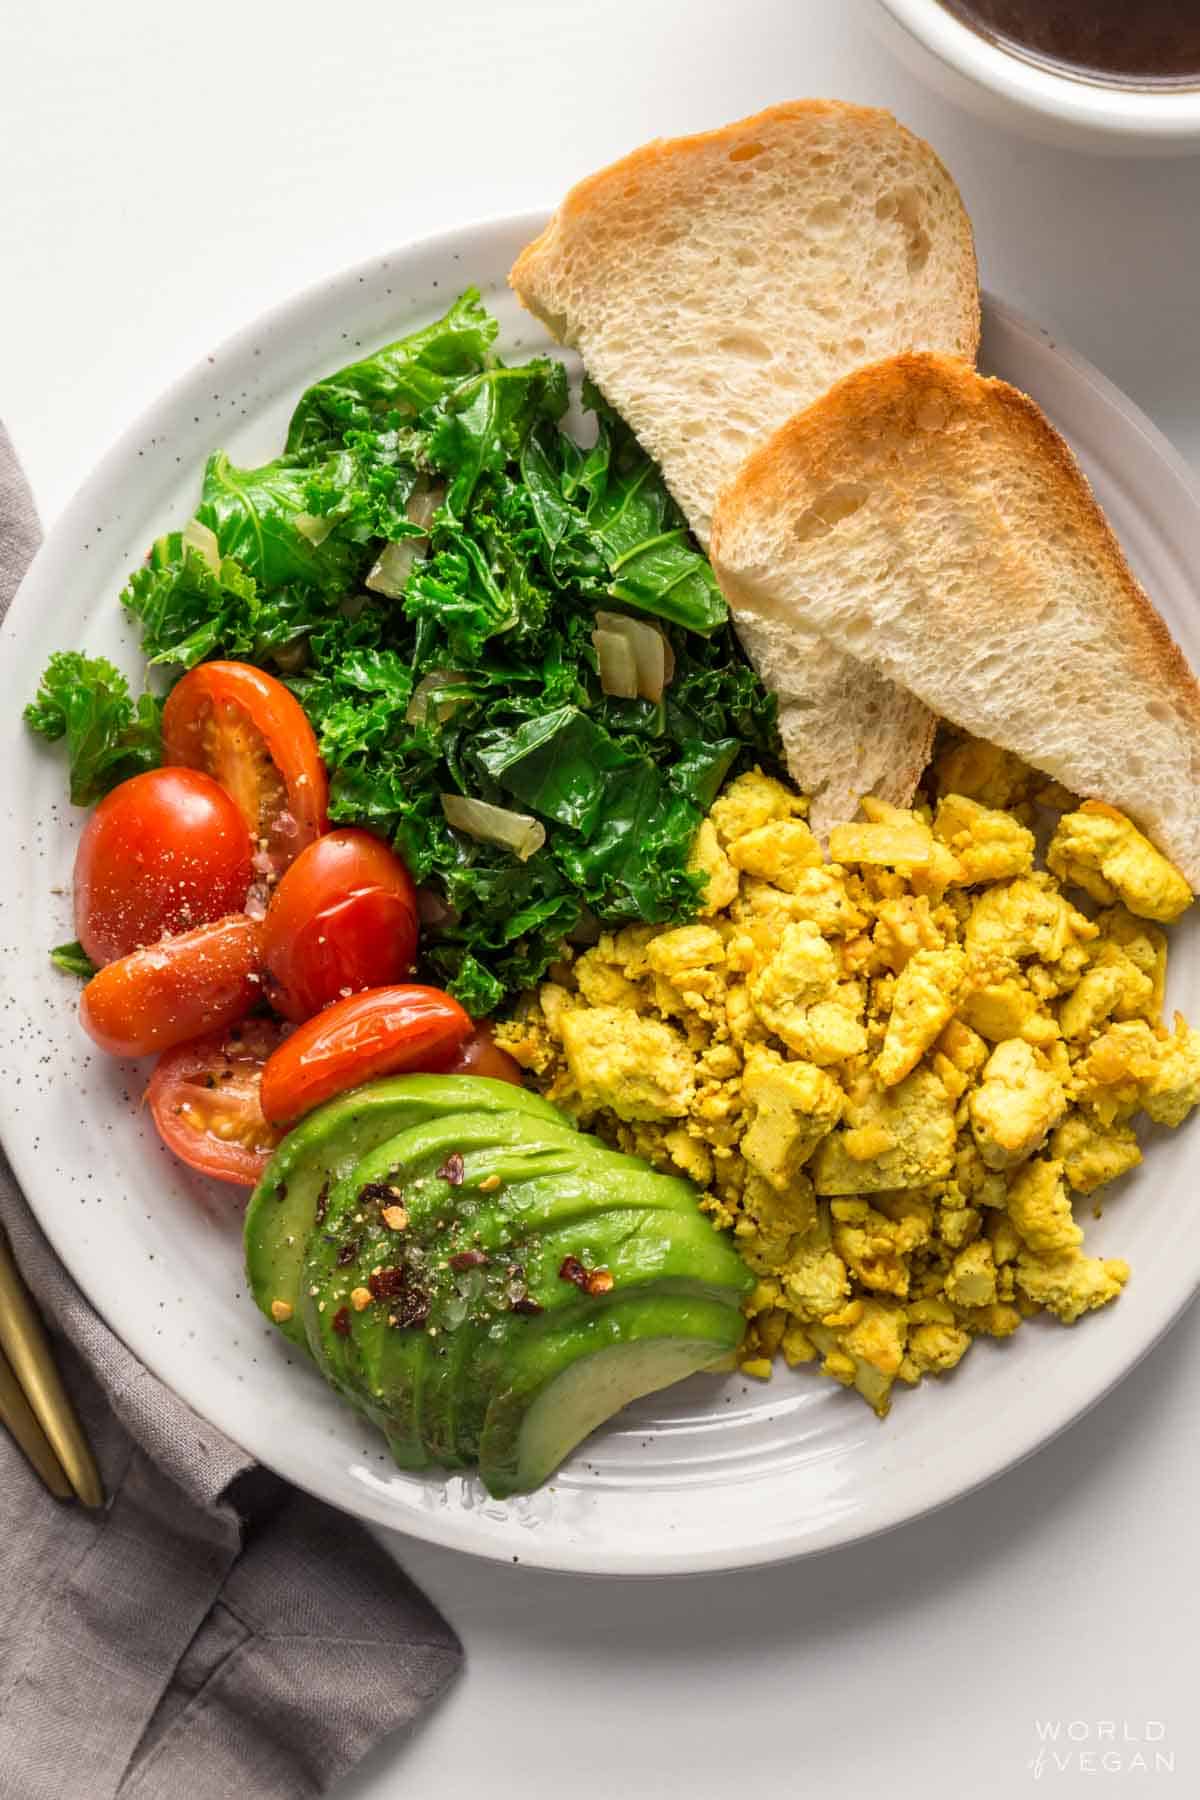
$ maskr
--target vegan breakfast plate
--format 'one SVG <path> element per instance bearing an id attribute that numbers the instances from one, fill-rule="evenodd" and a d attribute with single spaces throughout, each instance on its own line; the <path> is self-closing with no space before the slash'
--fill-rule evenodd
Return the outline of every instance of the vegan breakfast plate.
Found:
<path id="1" fill-rule="evenodd" d="M 762 1561 L 858 1536 L 950 1497 L 1034 1446 L 1103 1390 L 1161 1330 L 1191 1288 L 1180 1140 L 1154 1144 L 1153 1209 L 1144 1172 L 1127 1183 L 1139 1190 L 1087 1232 L 1102 1255 L 1129 1255 L 1135 1283 L 1086 1348 L 1082 1331 L 1049 1346 L 1032 1326 L 996 1356 L 977 1351 L 966 1379 L 905 1398 L 903 1457 L 885 1433 L 865 1434 L 848 1398 L 802 1371 L 762 1387 L 734 1375 L 668 1391 L 598 1437 L 546 1487 L 501 1507 L 487 1501 L 471 1476 L 436 1477 L 396 1470 L 350 1413 L 305 1372 L 287 1336 L 257 1326 L 238 1282 L 229 1211 L 154 1148 L 128 1069 L 82 1056 L 69 981 L 41 964 L 48 887 L 69 887 L 73 847 L 58 799 L 61 766 L 13 733 L 8 804 L 28 854 L 7 914 L 21 961 L 8 971 L 9 992 L 38 1036 L 19 1044 L 22 1107 L 8 1106 L 6 1136 L 30 1196 L 64 1257 L 129 1342 L 200 1410 L 286 1473 L 362 1514 L 489 1554 L 568 1567 L 646 1572 Z M 389 1135 L 354 1139 L 324 1203 L 330 1231 L 306 1250 L 318 1295 L 271 1293 L 277 1262 L 261 1291 L 310 1325 L 327 1374 L 363 1406 L 419 1389 L 429 1396 L 422 1427 L 391 1403 L 380 1422 L 410 1463 L 453 1448 L 478 1397 L 469 1384 L 397 1367 L 428 1334 L 406 1335 L 353 1295 L 399 1266 L 380 1249 L 427 1218 L 451 1218 L 447 1260 L 488 1256 L 452 1273 L 493 1275 L 489 1232 L 508 1230 L 491 1195 L 535 1183 L 541 1209 L 514 1287 L 508 1276 L 482 1337 L 499 1316 L 538 1345 L 489 1446 L 496 1489 L 519 1487 L 554 1465 L 556 1409 L 536 1406 L 551 1365 L 561 1378 L 582 1310 L 623 1289 L 630 1344 L 660 1335 L 668 1306 L 674 1344 L 692 1332 L 709 1350 L 737 1313 L 739 1265 L 720 1236 L 678 1200 L 685 1183 L 616 1169 L 617 1154 L 557 1119 L 520 1088 L 478 1087 L 466 1132 L 455 1092 L 388 1073 L 371 1094 Z M 240 467 L 267 460 L 296 395 L 359 342 L 364 351 L 443 312 L 446 280 L 478 282 L 501 321 L 500 350 L 516 363 L 541 346 L 498 284 L 532 227 L 524 221 L 423 249 L 347 278 L 226 349 L 103 469 L 50 541 L 13 612 L 11 647 L 31 692 L 51 652 L 77 642 L 139 668 L 111 598 L 147 541 L 192 517 L 201 451 L 226 436 Z M 1125 528 L 1179 639 L 1195 652 L 1174 583 L 1200 535 L 1197 508 L 1170 454 L 1098 378 L 994 310 L 992 357 L 1003 373 L 1038 394 L 1085 452 L 1093 442 L 1121 465 L 1121 486 L 1097 485 L 1119 528 Z M 694 1280 L 697 1256 L 710 1257 L 705 1295 L 670 1295 L 667 1261 L 619 1277 L 599 1240 L 563 1278 L 578 1238 L 560 1224 L 561 1192 L 611 1178 L 623 1183 L 623 1206 L 651 1206 Z M 426 988 L 468 974 L 467 1009 L 482 1014 L 511 975 L 502 947 L 482 940 L 483 955 L 453 935 L 457 919 L 432 913 L 444 927 L 441 960 L 417 971 Z M 402 944 L 383 980 L 407 985 L 412 896 L 390 864 L 371 886 Z M 242 879 L 244 847 L 220 802 L 205 792 L 222 905 Z M 184 427 L 215 387 L 253 396 L 242 432 Z M 272 973 L 278 1004 L 291 1020 L 309 1010 L 317 977 L 304 965 Z M 338 1129 L 335 1097 L 289 1139 L 300 1176 L 278 1203 L 285 1210 L 314 1166 L 303 1133 Z M 1187 924 L 1173 932 L 1172 999 L 1195 1008 L 1193 952 Z M 305 837 L 303 759 L 274 821 L 289 849 Z M 589 875 L 588 910 L 615 902 L 614 923 L 649 916 L 644 895 L 622 916 L 625 871 L 604 885 Z M 275 1032 L 268 1023 L 248 1027 L 225 1085 L 238 1089 Z M 347 1321 L 376 1320 L 370 1342 L 334 1325 L 342 1306 L 319 1310 L 325 1282 L 347 1286 Z M 399 1175 L 402 1196 L 379 1196 L 378 1217 L 355 1221 L 361 1191 Z M 694 830 L 729 768 L 684 795 Z M 460 1283 L 431 1281 L 421 1292 L 435 1310 L 461 1301 Z M 598 610 L 628 612 L 619 596 L 588 593 L 588 638 Z M 189 1051 L 170 1049 L 164 1077 L 187 1084 Z M 301 893 L 285 940 L 300 940 L 313 897 Z M 545 969 L 512 969 L 511 992 L 532 988 Z M 250 859 L 270 859 L 272 832 L 256 830 Z M 117 913 L 152 902 L 142 882 Z M 398 1235 L 384 1213 L 400 1204 L 410 1215 Z M 287 1088 L 273 1111 L 283 1126 L 293 1117 Z M 406 774 L 391 790 L 409 804 L 414 784 Z M 667 904 L 656 917 L 667 929 L 684 914 Z M 676 890 L 687 880 L 686 854 L 674 863 Z M 302 692 L 304 670 L 276 668 Z M 136 758 L 141 740 L 134 718 L 127 745 Z M 682 730 L 670 753 L 689 762 Z M 752 738 L 741 769 L 762 758 Z M 204 931 L 190 913 L 170 925 Z M 529 1298 L 547 1314 L 511 1311 Z M 74 597 L 49 617 L 52 594 Z M 426 704 L 447 705 L 444 686 Z"/>

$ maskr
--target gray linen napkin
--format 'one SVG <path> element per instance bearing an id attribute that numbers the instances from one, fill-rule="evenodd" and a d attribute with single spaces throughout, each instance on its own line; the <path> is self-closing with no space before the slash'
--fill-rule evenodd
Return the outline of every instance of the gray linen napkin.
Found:
<path id="1" fill-rule="evenodd" d="M 60 1365 L 96 1453 L 110 1503 L 100 1514 L 54 1502 L 0 1427 L 0 1796 L 7 1800 L 288 1800 L 318 1796 L 385 1734 L 416 1719 L 460 1667 L 462 1650 L 453 1632 L 362 1527 L 270 1476 L 158 1382 L 106 1327 L 57 1261 L 0 1154 L 0 1216 L 18 1262 L 54 1333 Z M 36 513 L 7 436 L 0 425 L 0 617 L 40 539 Z"/>

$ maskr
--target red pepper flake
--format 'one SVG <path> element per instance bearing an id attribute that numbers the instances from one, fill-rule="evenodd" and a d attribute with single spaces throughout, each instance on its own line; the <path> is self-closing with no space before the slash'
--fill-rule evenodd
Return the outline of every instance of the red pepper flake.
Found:
<path id="1" fill-rule="evenodd" d="M 527 1294 L 511 1302 L 511 1311 L 518 1314 L 531 1316 L 541 1314 L 545 1309 Z"/>
<path id="2" fill-rule="evenodd" d="M 397 1266 L 380 1270 L 369 1276 L 367 1284 L 374 1299 L 392 1299 L 403 1293 L 408 1284 L 408 1275 L 406 1269 Z"/>
<path id="3" fill-rule="evenodd" d="M 346 1306 L 342 1306 L 333 1316 L 331 1324 L 333 1330 L 338 1336 L 346 1337 L 350 1335 L 351 1326 L 349 1310 Z"/>
<path id="4" fill-rule="evenodd" d="M 338 1250 L 336 1260 L 338 1267 L 345 1267 L 354 1262 L 359 1252 L 361 1240 L 357 1238 L 345 1241 Z"/>
<path id="5" fill-rule="evenodd" d="M 453 1186 L 461 1186 L 464 1180 L 465 1170 L 465 1164 L 463 1154 L 457 1151 L 451 1153 L 437 1173 L 437 1177 L 446 1181 Z"/>
<path id="6" fill-rule="evenodd" d="M 483 1251 L 478 1249 L 469 1249 L 452 1255 L 449 1259 L 449 1267 L 456 1272 L 460 1272 L 486 1265 L 490 1260 Z"/>
<path id="7" fill-rule="evenodd" d="M 563 1261 L 558 1272 L 560 1278 L 571 1283 L 590 1296 L 595 1297 L 612 1291 L 615 1284 L 611 1273 L 607 1268 L 588 1269 L 579 1258 L 569 1254 Z"/>

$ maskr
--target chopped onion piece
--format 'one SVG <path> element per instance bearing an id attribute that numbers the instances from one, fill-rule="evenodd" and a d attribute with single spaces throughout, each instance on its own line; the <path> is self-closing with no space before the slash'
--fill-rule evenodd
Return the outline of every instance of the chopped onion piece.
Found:
<path id="1" fill-rule="evenodd" d="M 444 483 L 428 486 L 419 486 L 410 497 L 406 507 L 406 517 L 414 524 L 427 528 L 431 523 L 445 496 Z"/>
<path id="2" fill-rule="evenodd" d="M 215 533 L 206 525 L 194 517 L 184 529 L 182 535 L 183 544 L 198 553 L 214 574 L 220 574 L 221 558 L 218 540 Z"/>
<path id="3" fill-rule="evenodd" d="M 456 794 L 442 793 L 441 800 L 444 816 L 451 826 L 478 840 L 512 851 L 523 863 L 545 844 L 546 834 L 545 827 L 533 817 L 509 811 L 475 799 Z"/>
<path id="4" fill-rule="evenodd" d="M 406 710 L 406 722 L 413 724 L 425 724 L 432 695 L 450 685 L 467 683 L 470 679 L 465 673 L 452 670 L 434 670 L 427 673 L 418 683 L 413 692 Z M 467 696 L 457 697 L 447 695 L 434 703 L 434 712 L 438 722 L 443 723 L 463 704 Z"/>
<path id="5" fill-rule="evenodd" d="M 366 578 L 366 588 L 397 600 L 403 596 L 414 562 L 425 559 L 428 549 L 428 536 L 410 537 L 386 545 Z M 440 485 L 418 487 L 410 497 L 406 507 L 406 516 L 411 523 L 426 530 L 445 496 L 445 487 Z"/>
<path id="6" fill-rule="evenodd" d="M 596 629 L 591 636 L 598 658 L 601 689 L 607 695 L 624 698 L 636 698 L 638 694 L 638 677 L 637 658 L 632 644 L 625 634 Z"/>
<path id="7" fill-rule="evenodd" d="M 424 554 L 424 546 L 427 540 L 423 538 L 406 538 L 397 542 L 387 543 L 366 578 L 365 587 L 389 598 L 397 599 L 403 596 L 413 564 Z"/>
<path id="8" fill-rule="evenodd" d="M 673 655 L 669 672 L 667 659 L 671 652 L 664 634 L 655 626 L 645 621 L 628 616 L 602 611 L 596 614 L 597 631 L 623 636 L 628 642 L 637 662 L 637 696 L 652 703 L 658 703 L 673 670 Z"/>
<path id="9" fill-rule="evenodd" d="M 335 522 L 333 517 L 301 513 L 295 516 L 294 524 L 296 528 L 307 541 L 315 548 L 320 546 L 333 530 Z"/>

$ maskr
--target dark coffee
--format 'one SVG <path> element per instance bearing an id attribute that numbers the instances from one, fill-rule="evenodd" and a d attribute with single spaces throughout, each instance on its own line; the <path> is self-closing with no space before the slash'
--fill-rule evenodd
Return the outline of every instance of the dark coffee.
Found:
<path id="1" fill-rule="evenodd" d="M 1135 85 L 1200 85 L 1200 0 L 940 0 L 947 9 L 984 36 L 1024 58 L 1086 79 Z"/>

